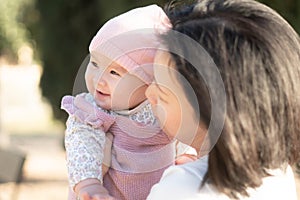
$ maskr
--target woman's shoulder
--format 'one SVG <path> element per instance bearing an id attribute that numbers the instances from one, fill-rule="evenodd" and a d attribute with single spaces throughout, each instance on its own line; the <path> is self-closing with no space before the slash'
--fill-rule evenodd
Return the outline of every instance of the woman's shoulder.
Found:
<path id="1" fill-rule="evenodd" d="M 202 185 L 203 180 L 208 168 L 208 158 L 207 156 L 193 162 L 182 165 L 178 165 L 170 167 L 165 171 L 159 183 L 153 186 L 147 200 L 174 199 L 180 200 L 187 199 L 189 200 L 198 199 L 230 200 L 228 196 L 217 191 L 215 187 L 207 181 Z M 249 200 L 272 199 L 278 197 L 282 197 L 278 199 L 286 199 L 297 200 L 294 176 L 290 166 L 285 169 L 278 169 L 269 171 L 271 176 L 265 177 L 260 187 L 248 190 L 250 197 L 240 197 L 240 199 Z"/>
<path id="2" fill-rule="evenodd" d="M 281 169 L 267 170 L 270 175 L 262 179 L 262 184 L 258 188 L 252 189 L 252 188 L 248 190 L 250 197 L 251 198 L 244 198 L 247 199 L 255 200 L 260 199 L 282 199 L 297 200 L 297 195 L 295 181 L 293 172 L 291 166 L 288 165 L 288 166 Z"/>
<path id="3" fill-rule="evenodd" d="M 207 171 L 208 167 L 208 156 L 203 156 L 205 157 L 202 157 L 193 162 L 191 162 L 184 164 L 180 165 L 176 165 L 171 167 L 165 171 L 167 177 L 168 172 L 169 170 L 172 174 L 172 171 L 177 171 L 181 172 L 185 176 L 189 177 L 190 176 L 194 178 L 200 179 L 202 181 Z"/>
<path id="4" fill-rule="evenodd" d="M 148 200 L 157 199 L 191 199 L 199 192 L 201 184 L 207 171 L 208 163 L 208 157 L 206 156 L 193 162 L 181 165 L 172 166 L 167 169 L 164 173 L 159 183 L 153 186 L 151 190 L 149 197 L 148 195 Z"/>

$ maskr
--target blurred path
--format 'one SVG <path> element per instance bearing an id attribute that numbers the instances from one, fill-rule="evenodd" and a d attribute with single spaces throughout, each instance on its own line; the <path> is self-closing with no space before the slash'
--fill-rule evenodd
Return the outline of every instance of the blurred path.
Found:
<path id="1" fill-rule="evenodd" d="M 11 136 L 11 145 L 16 147 L 27 153 L 27 156 L 24 168 L 24 178 L 18 189 L 18 196 L 14 198 L 13 194 L 14 184 L 0 184 L 0 200 L 37 200 L 35 199 L 44 200 L 67 200 L 67 182 L 65 162 L 65 153 L 62 148 L 62 137 L 56 134 L 57 135 L 35 135 L 31 136 L 25 135 L 17 135 Z M 298 193 L 298 199 L 300 200 L 300 176 L 295 173 Z"/>
<path id="2" fill-rule="evenodd" d="M 15 147 L 25 152 L 27 155 L 24 168 L 23 179 L 19 187 L 14 190 L 14 184 L 0 184 L 0 200 L 34 200 L 38 199 L 43 200 L 67 200 L 67 182 L 65 162 L 65 153 L 62 148 L 62 140 L 60 136 L 56 135 L 35 135 L 31 136 L 25 135 L 15 135 L 11 137 L 11 146 Z M 17 196 L 13 196 L 15 191 L 18 190 Z"/>

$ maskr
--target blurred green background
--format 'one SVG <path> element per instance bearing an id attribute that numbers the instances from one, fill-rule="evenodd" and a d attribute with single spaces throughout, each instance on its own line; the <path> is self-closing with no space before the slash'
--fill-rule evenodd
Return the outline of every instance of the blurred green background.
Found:
<path id="1" fill-rule="evenodd" d="M 63 95 L 72 93 L 74 81 L 78 70 L 82 62 L 88 53 L 88 46 L 91 39 L 104 22 L 110 18 L 134 7 L 146 5 L 154 3 L 162 6 L 168 1 L 164 0 L 151 1 L 145 0 L 91 0 L 87 1 L 81 0 L 71 0 L 67 1 L 57 0 L 1 0 L 0 5 L 0 57 L 4 57 L 9 63 L 17 63 L 17 59 L 18 50 L 25 44 L 33 49 L 34 61 L 43 67 L 43 71 L 40 82 L 40 87 L 43 95 L 50 103 L 55 118 L 61 121 L 66 120 L 66 113 L 60 110 L 60 100 Z M 262 0 L 262 2 L 273 8 L 285 17 L 299 33 L 300 29 L 300 0 Z"/>

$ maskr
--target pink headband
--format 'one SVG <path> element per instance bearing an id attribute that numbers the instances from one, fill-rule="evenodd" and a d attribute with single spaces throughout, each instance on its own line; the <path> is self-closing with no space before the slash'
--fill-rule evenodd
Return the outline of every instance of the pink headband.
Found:
<path id="1" fill-rule="evenodd" d="M 162 9 L 156 5 L 148 6 L 134 9 L 113 18 L 105 23 L 91 41 L 89 48 L 90 53 L 99 53 L 109 58 L 122 66 L 130 73 L 135 75 L 148 84 L 152 83 L 153 77 L 153 63 L 156 51 L 159 45 L 159 40 L 158 35 L 165 32 L 171 28 L 171 25 L 168 18 Z"/>

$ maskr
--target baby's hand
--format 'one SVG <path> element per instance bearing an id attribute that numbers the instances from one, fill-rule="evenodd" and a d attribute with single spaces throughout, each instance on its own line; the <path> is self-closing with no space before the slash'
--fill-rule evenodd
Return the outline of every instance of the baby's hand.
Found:
<path id="1" fill-rule="evenodd" d="M 102 199 L 106 200 L 111 200 L 113 199 L 109 194 L 105 187 L 96 179 L 85 179 L 77 184 L 75 187 L 75 192 L 78 196 L 80 200 L 98 200 L 98 199 L 102 200 Z"/>
<path id="2" fill-rule="evenodd" d="M 89 195 L 88 193 L 84 193 L 80 195 L 79 198 L 81 200 L 92 200 L 92 199 Z"/>
<path id="3" fill-rule="evenodd" d="M 188 154 L 183 154 L 178 156 L 177 156 L 175 160 L 175 164 L 177 165 L 184 164 L 189 162 L 193 162 L 193 161 L 197 160 L 197 156 L 196 155 Z"/>
<path id="4" fill-rule="evenodd" d="M 84 193 L 80 195 L 80 200 L 115 200 L 112 196 L 108 195 L 96 195 L 92 196 L 92 197 L 87 194 L 89 193 Z"/>

